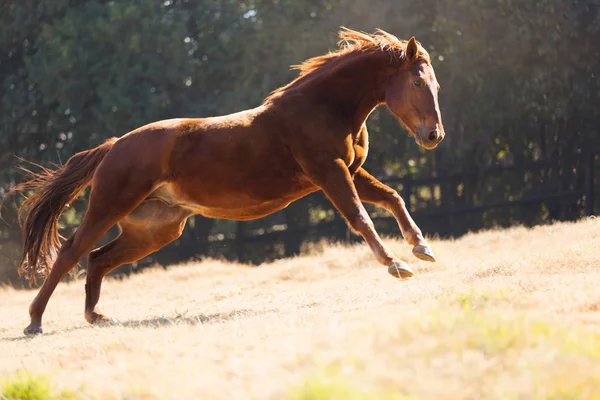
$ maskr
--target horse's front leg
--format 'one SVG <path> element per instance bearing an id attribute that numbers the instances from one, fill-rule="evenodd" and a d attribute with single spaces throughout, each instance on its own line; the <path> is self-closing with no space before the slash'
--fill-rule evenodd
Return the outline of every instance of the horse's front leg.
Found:
<path id="1" fill-rule="evenodd" d="M 375 229 L 373 223 L 361 202 L 347 167 L 341 159 L 316 165 L 312 165 L 305 169 L 311 180 L 320 187 L 348 222 L 349 226 L 363 237 L 380 263 L 388 267 L 388 272 L 394 276 L 404 278 L 412 277 L 414 273 L 406 263 L 395 256 L 382 241 Z"/>
<path id="2" fill-rule="evenodd" d="M 435 262 L 435 257 L 429 245 L 423 236 L 421 231 L 410 215 L 403 200 L 395 190 L 385 185 L 372 176 L 361 167 L 355 174 L 353 180 L 361 201 L 378 205 L 391 212 L 394 216 L 406 241 L 413 246 L 413 254 L 418 258 L 426 261 Z"/>

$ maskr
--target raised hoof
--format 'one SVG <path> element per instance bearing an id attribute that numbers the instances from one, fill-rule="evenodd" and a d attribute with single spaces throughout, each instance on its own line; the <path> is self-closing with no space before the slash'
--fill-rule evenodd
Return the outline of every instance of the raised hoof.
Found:
<path id="1" fill-rule="evenodd" d="M 434 255 L 433 252 L 429 246 L 425 245 L 425 246 L 421 245 L 418 245 L 414 246 L 412 251 L 415 256 L 419 259 L 424 261 L 435 262 L 436 260 Z"/>
<path id="2" fill-rule="evenodd" d="M 43 334 L 43 331 L 42 326 L 36 326 L 30 325 L 24 330 L 24 334 L 28 336 L 39 335 Z"/>
<path id="3" fill-rule="evenodd" d="M 388 273 L 395 277 L 404 279 L 409 278 L 414 276 L 414 272 L 412 270 L 408 265 L 408 264 L 402 261 L 396 261 L 391 264 L 388 268 Z"/>

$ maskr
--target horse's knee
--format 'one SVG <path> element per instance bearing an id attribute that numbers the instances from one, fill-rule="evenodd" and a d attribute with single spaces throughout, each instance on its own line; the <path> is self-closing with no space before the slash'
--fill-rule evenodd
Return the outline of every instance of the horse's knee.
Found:
<path id="1" fill-rule="evenodd" d="M 406 210 L 406 203 L 405 203 L 403 198 L 393 189 L 392 189 L 387 198 L 388 205 L 388 209 L 392 209 L 398 208 L 401 210 Z"/>
<path id="2" fill-rule="evenodd" d="M 364 234 L 371 230 L 374 230 L 374 225 L 372 221 L 368 215 L 363 209 L 359 213 L 354 216 L 348 221 L 351 228 L 355 231 L 360 234 Z"/>

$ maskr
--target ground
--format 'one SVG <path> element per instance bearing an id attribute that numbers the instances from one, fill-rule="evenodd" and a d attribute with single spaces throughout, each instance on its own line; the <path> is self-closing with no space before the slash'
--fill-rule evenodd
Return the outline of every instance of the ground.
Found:
<path id="1" fill-rule="evenodd" d="M 20 334 L 28 322 L 27 309 L 36 292 L 0 288 L 0 399 L 16 380 L 46 381 L 56 393 L 69 393 L 76 398 L 181 399 L 482 399 L 580 399 L 600 398 L 600 219 L 590 218 L 583 221 L 527 229 L 522 227 L 469 234 L 457 240 L 430 240 L 439 262 L 431 264 L 415 260 L 406 242 L 388 238 L 389 246 L 416 269 L 416 278 L 399 282 L 377 264 L 365 244 L 324 246 L 307 255 L 254 268 L 210 260 L 195 264 L 148 271 L 123 280 L 106 280 L 101 301 L 104 311 L 119 320 L 118 326 L 90 327 L 83 319 L 83 281 L 59 285 L 44 317 L 45 335 L 29 339 Z"/>

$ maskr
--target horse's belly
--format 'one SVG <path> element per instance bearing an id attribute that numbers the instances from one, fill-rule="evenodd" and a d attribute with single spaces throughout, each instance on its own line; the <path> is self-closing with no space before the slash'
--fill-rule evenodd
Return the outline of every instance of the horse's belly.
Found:
<path id="1" fill-rule="evenodd" d="M 256 205 L 234 209 L 228 209 L 205 207 L 194 205 L 187 206 L 192 212 L 211 218 L 234 220 L 251 220 L 260 218 L 269 215 L 286 207 L 292 202 L 287 200 L 278 200 Z"/>
<path id="2" fill-rule="evenodd" d="M 253 185 L 249 188 L 242 185 L 229 185 L 215 182 L 193 185 L 175 182 L 162 185 L 148 197 L 161 200 L 169 205 L 183 207 L 197 214 L 212 218 L 240 220 L 246 220 L 259 218 L 280 210 L 299 198 L 317 190 L 317 187 L 307 180 L 299 179 L 289 181 L 274 188 L 271 181 L 271 185 Z"/>

